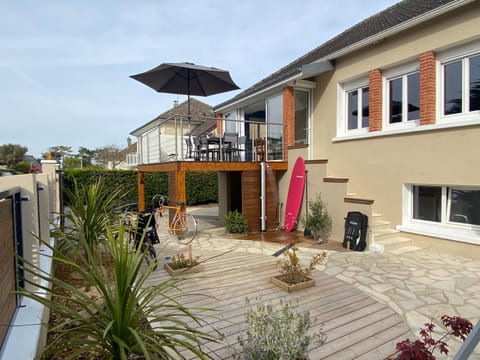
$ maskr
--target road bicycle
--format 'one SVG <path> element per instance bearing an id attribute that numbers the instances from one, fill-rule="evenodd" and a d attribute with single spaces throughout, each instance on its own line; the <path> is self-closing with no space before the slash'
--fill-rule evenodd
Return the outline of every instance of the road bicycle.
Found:
<path id="1" fill-rule="evenodd" d="M 193 215 L 185 212 L 185 203 L 181 202 L 176 202 L 174 206 L 168 203 L 168 196 L 157 194 L 152 199 L 152 203 L 154 203 L 158 197 L 158 207 L 153 211 L 157 233 L 161 237 L 162 234 L 170 238 L 173 238 L 181 244 L 188 244 L 195 239 L 197 232 L 197 220 Z"/>
<path id="2" fill-rule="evenodd" d="M 154 244 L 160 243 L 154 224 L 154 218 L 152 213 L 147 211 L 141 212 L 125 212 L 123 215 L 123 223 L 127 230 L 129 242 L 133 244 L 134 249 L 138 250 L 139 246 L 146 262 L 150 265 L 150 263 L 155 262 L 154 270 L 157 266 L 157 256 Z"/>

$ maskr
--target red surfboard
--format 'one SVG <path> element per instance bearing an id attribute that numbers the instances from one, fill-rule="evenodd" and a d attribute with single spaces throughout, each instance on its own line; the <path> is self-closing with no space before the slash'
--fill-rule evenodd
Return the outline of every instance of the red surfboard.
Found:
<path id="1" fill-rule="evenodd" d="M 289 233 L 294 227 L 297 221 L 298 216 L 300 209 L 303 197 L 304 186 L 305 178 L 305 165 L 303 157 L 298 157 L 293 168 L 290 181 L 286 204 L 285 211 L 284 230 Z"/>

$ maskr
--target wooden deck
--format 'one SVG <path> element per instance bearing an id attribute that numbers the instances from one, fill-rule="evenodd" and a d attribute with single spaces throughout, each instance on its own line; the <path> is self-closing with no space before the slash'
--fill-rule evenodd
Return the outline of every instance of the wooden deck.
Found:
<path id="1" fill-rule="evenodd" d="M 206 307 L 215 309 L 215 317 L 210 318 L 208 326 L 216 329 L 223 333 L 225 337 L 220 343 L 210 343 L 205 346 L 213 357 L 219 359 L 230 359 L 241 350 L 238 341 L 238 336 L 245 336 L 245 301 L 248 297 L 252 305 L 259 301 L 276 304 L 281 300 L 298 300 L 302 310 L 309 310 L 311 315 L 319 323 L 311 330 L 317 332 L 321 330 L 327 335 L 326 343 L 321 346 L 313 346 L 309 352 L 310 359 L 382 359 L 392 354 L 397 342 L 411 336 L 403 318 L 398 315 L 387 305 L 378 302 L 363 292 L 342 281 L 318 271 L 314 272 L 312 277 L 316 280 L 316 286 L 289 294 L 272 285 L 269 281 L 271 276 L 278 274 L 275 263 L 279 259 L 265 254 L 234 251 L 211 259 L 219 252 L 204 251 L 194 255 L 200 255 L 203 260 L 211 258 L 203 263 L 203 269 L 200 273 L 185 275 L 186 279 L 180 286 L 182 292 L 202 294 L 189 297 L 183 304 L 192 307 Z M 152 275 L 146 285 L 155 284 L 169 276 L 164 269 L 159 267 Z M 176 250 L 172 249 L 170 253 L 174 254 Z"/>
<path id="2" fill-rule="evenodd" d="M 411 336 L 404 320 L 386 305 L 378 302 L 363 292 L 342 281 L 318 271 L 312 273 L 317 286 L 289 294 L 270 284 L 269 280 L 271 276 L 278 274 L 275 264 L 278 258 L 260 253 L 250 253 L 243 251 L 234 251 L 208 260 L 204 263 L 202 272 L 194 274 L 186 275 L 187 280 L 181 283 L 181 291 L 202 294 L 189 297 L 184 304 L 190 307 L 205 307 L 217 310 L 209 320 L 209 325 L 202 330 L 209 331 L 212 327 L 224 334 L 224 339 L 219 343 L 209 343 L 204 346 L 215 359 L 230 359 L 241 350 L 237 340 L 239 336 L 244 337 L 246 328 L 245 317 L 246 297 L 253 305 L 258 301 L 275 304 L 282 300 L 298 300 L 302 310 L 309 310 L 311 315 L 318 323 L 311 331 L 321 331 L 327 335 L 326 343 L 321 346 L 313 346 L 309 352 L 309 359 L 383 359 L 394 352 L 396 342 Z M 164 269 L 159 267 L 152 275 L 146 285 L 155 284 L 169 276 Z M 219 253 L 199 249 L 194 253 L 204 260 Z"/>

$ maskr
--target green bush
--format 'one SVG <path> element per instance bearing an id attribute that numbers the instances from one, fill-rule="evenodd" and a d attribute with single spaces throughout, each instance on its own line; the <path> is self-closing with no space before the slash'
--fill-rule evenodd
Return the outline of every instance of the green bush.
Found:
<path id="1" fill-rule="evenodd" d="M 309 329 L 314 324 L 308 311 L 302 312 L 299 309 L 298 299 L 296 302 L 281 302 L 276 308 L 271 304 L 258 304 L 253 309 L 247 297 L 246 302 L 247 307 L 246 316 L 246 322 L 248 326 L 247 333 L 246 339 L 238 338 L 243 351 L 243 355 L 242 359 L 255 360 L 289 360 L 302 359 L 306 358 L 309 346 L 312 342 L 317 345 L 322 345 L 325 341 L 326 337 L 322 332 L 309 334 Z"/>
<path id="2" fill-rule="evenodd" d="M 187 196 L 187 205 L 214 203 L 218 202 L 218 191 L 217 172 L 186 172 Z"/>
<path id="3" fill-rule="evenodd" d="M 130 203 L 137 203 L 138 194 L 137 187 L 137 175 L 136 171 L 126 170 L 108 170 L 96 168 L 85 168 L 83 169 L 65 169 L 63 178 L 64 184 L 64 194 L 75 192 L 75 182 L 80 187 L 87 186 L 95 183 L 101 179 L 103 185 L 107 188 L 112 190 L 121 189 L 128 193 L 128 196 L 122 199 L 117 199 L 120 201 Z M 68 199 L 66 195 L 64 199 Z"/>
<path id="4" fill-rule="evenodd" d="M 74 190 L 74 179 L 79 186 L 93 183 L 101 177 L 106 186 L 112 189 L 122 188 L 128 191 L 128 196 L 124 201 L 128 203 L 138 203 L 137 172 L 130 170 L 108 170 L 96 168 L 86 168 L 82 169 L 64 169 L 64 183 L 65 189 Z M 218 195 L 217 172 L 191 172 L 186 174 L 187 205 L 192 205 L 208 203 L 214 203 L 218 201 Z M 154 173 L 150 172 L 144 174 L 145 194 L 145 203 L 146 207 L 152 206 L 152 199 L 155 194 L 161 194 L 168 195 L 168 177 L 167 173 Z"/>
<path id="5" fill-rule="evenodd" d="M 243 233 L 248 232 L 248 219 L 242 214 L 236 210 L 234 211 L 229 211 L 225 217 L 225 221 L 226 229 L 229 233 Z"/>
<path id="6" fill-rule="evenodd" d="M 19 161 L 11 167 L 11 168 L 17 172 L 22 173 L 28 173 L 31 167 L 29 163 L 25 161 Z"/>

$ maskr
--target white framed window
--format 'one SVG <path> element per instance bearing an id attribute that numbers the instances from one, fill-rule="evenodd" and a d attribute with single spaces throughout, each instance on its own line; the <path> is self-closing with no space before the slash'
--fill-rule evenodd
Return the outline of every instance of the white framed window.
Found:
<path id="1" fill-rule="evenodd" d="M 420 108 L 420 83 L 419 64 L 416 62 L 406 64 L 387 70 L 383 72 L 383 95 L 384 100 L 383 104 L 384 124 L 384 128 L 404 127 L 419 126 Z"/>
<path id="2" fill-rule="evenodd" d="M 480 120 L 480 43 L 477 42 L 452 49 L 440 54 L 437 58 L 439 62 L 439 70 L 440 88 L 438 92 L 439 115 L 441 120 L 446 121 L 456 121 L 460 118 L 467 120 Z"/>
<path id="3" fill-rule="evenodd" d="M 404 188 L 404 214 L 403 224 L 400 228 L 406 230 L 449 239 L 471 242 L 480 244 L 480 187 L 476 186 L 455 186 L 439 185 L 407 184 Z"/>
<path id="4" fill-rule="evenodd" d="M 229 113 L 224 116 L 224 131 L 234 133 L 238 132 L 238 124 L 237 126 L 238 120 L 236 111 L 234 111 Z"/>
<path id="5" fill-rule="evenodd" d="M 294 140 L 295 145 L 302 144 L 308 144 L 309 142 L 310 116 L 311 108 L 310 104 L 311 102 L 311 90 L 295 89 L 294 94 Z"/>
<path id="6" fill-rule="evenodd" d="M 340 136 L 356 135 L 357 134 L 368 133 L 369 121 L 369 91 L 368 76 L 360 79 L 342 84 L 339 84 L 338 97 L 339 98 L 338 107 L 337 134 Z"/>

